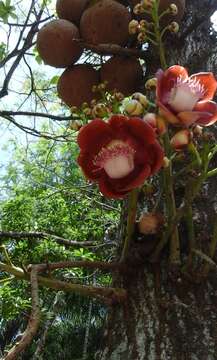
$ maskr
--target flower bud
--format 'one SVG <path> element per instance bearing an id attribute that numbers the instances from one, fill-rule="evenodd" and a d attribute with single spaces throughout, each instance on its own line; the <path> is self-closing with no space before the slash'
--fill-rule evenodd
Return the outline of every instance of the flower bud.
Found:
<path id="1" fill-rule="evenodd" d="M 161 135 L 165 134 L 167 130 L 167 126 L 164 120 L 161 116 L 157 116 L 157 130 L 159 135 Z"/>
<path id="2" fill-rule="evenodd" d="M 147 41 L 147 38 L 145 32 L 140 32 L 137 37 L 137 39 L 139 43 L 143 43 Z"/>
<path id="3" fill-rule="evenodd" d="M 170 163 L 170 160 L 165 156 L 163 159 L 163 165 L 162 163 L 163 168 L 168 168 Z"/>
<path id="4" fill-rule="evenodd" d="M 203 128 L 201 126 L 197 125 L 193 127 L 193 134 L 196 136 L 200 137 L 203 133 Z"/>
<path id="5" fill-rule="evenodd" d="M 130 34 L 132 35 L 137 33 L 139 28 L 139 22 L 136 20 L 131 20 L 129 23 L 128 27 L 129 31 L 129 35 Z"/>
<path id="6" fill-rule="evenodd" d="M 75 121 L 71 121 L 70 124 L 70 129 L 75 130 L 73 131 L 77 131 L 82 127 L 82 123 L 78 120 L 73 120 Z"/>
<path id="7" fill-rule="evenodd" d="M 124 94 L 120 92 L 115 92 L 114 95 L 115 100 L 120 101 L 122 101 L 124 98 Z"/>
<path id="8" fill-rule="evenodd" d="M 92 112 L 91 108 L 89 107 L 87 107 L 83 109 L 83 113 L 87 116 L 91 116 Z"/>
<path id="9" fill-rule="evenodd" d="M 139 232 L 145 235 L 156 234 L 159 230 L 162 225 L 163 225 L 164 221 L 163 217 L 161 214 L 157 213 L 143 213 L 140 218 L 138 224 Z"/>
<path id="10" fill-rule="evenodd" d="M 177 33 L 179 30 L 179 24 L 177 22 L 173 21 L 173 22 L 169 24 L 168 28 L 170 32 L 175 33 Z"/>
<path id="11" fill-rule="evenodd" d="M 104 91 L 106 88 L 106 84 L 103 82 L 99 84 L 98 87 L 99 92 L 100 91 Z"/>
<path id="12" fill-rule="evenodd" d="M 146 108 L 148 106 L 149 102 L 146 96 L 139 92 L 137 92 L 132 95 L 132 99 L 138 100 L 143 106 L 144 107 Z"/>
<path id="13" fill-rule="evenodd" d="M 97 100 L 96 99 L 92 99 L 90 103 L 91 107 L 93 107 L 97 104 Z"/>
<path id="14" fill-rule="evenodd" d="M 106 116 L 107 116 L 108 112 L 108 108 L 102 103 L 98 103 L 97 106 L 96 104 L 92 110 L 92 111 L 93 116 L 100 117 L 98 118 L 102 118 Z"/>
<path id="15" fill-rule="evenodd" d="M 144 9 L 141 3 L 139 3 L 135 5 L 133 9 L 133 13 L 136 15 L 139 15 L 144 13 Z"/>
<path id="16" fill-rule="evenodd" d="M 124 108 L 125 112 L 129 115 L 136 116 L 141 115 L 143 112 L 143 107 L 141 103 L 139 101 L 132 99 L 133 100 L 129 100 L 125 105 Z"/>
<path id="17" fill-rule="evenodd" d="M 93 85 L 92 88 L 92 92 L 94 92 L 94 93 L 98 91 L 98 86 L 97 85 Z"/>
<path id="18" fill-rule="evenodd" d="M 178 14 L 178 8 L 176 4 L 173 3 L 169 5 L 169 9 L 171 14 L 175 16 L 176 15 Z"/>
<path id="19" fill-rule="evenodd" d="M 155 129 L 157 129 L 157 119 L 156 114 L 152 113 L 147 113 L 143 118 L 144 121 L 146 122 Z"/>
<path id="20" fill-rule="evenodd" d="M 191 134 L 190 134 L 189 130 L 185 129 L 178 131 L 171 139 L 170 143 L 172 148 L 176 150 L 176 151 L 181 150 L 187 146 L 190 142 L 191 138 Z"/>
<path id="21" fill-rule="evenodd" d="M 150 90 L 154 88 L 156 88 L 157 84 L 157 78 L 152 78 L 148 80 L 147 80 L 145 84 L 145 88 L 148 90 Z"/>
<path id="22" fill-rule="evenodd" d="M 147 21 L 143 19 L 143 20 L 140 21 L 139 24 L 140 29 L 145 30 L 149 28 L 150 26 L 150 25 Z"/>
<path id="23" fill-rule="evenodd" d="M 142 0 L 142 2 L 141 3 L 144 9 L 151 10 L 153 7 L 155 0 Z"/>
<path id="24" fill-rule="evenodd" d="M 78 112 L 78 108 L 76 106 L 72 106 L 70 109 L 71 113 L 74 114 L 72 113 L 77 113 Z"/>

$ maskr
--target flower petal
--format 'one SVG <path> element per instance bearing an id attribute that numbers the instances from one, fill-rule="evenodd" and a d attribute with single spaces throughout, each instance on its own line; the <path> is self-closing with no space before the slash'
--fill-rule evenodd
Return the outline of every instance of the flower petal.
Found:
<path id="1" fill-rule="evenodd" d="M 202 102 L 198 102 L 194 109 L 196 111 L 200 112 L 200 118 L 195 122 L 199 125 L 204 126 L 209 126 L 213 124 L 217 121 L 217 105 L 215 102 L 211 101 L 200 101 Z"/>
<path id="2" fill-rule="evenodd" d="M 100 191 L 105 197 L 115 199 L 119 199 L 123 198 L 127 195 L 129 191 L 119 191 L 112 187 L 109 181 L 109 179 L 106 175 L 100 180 L 99 185 L 99 189 Z"/>
<path id="3" fill-rule="evenodd" d="M 83 126 L 80 130 L 77 139 L 79 147 L 83 150 L 90 152 L 94 154 L 98 153 L 100 149 L 108 143 L 112 138 L 112 130 L 108 124 L 104 121 L 100 119 L 95 119 L 88 123 L 89 124 Z"/>
<path id="4" fill-rule="evenodd" d="M 93 160 L 93 156 L 87 152 L 81 152 L 78 157 L 77 161 L 80 167 L 81 167 L 84 174 L 89 180 L 93 181 L 97 181 L 102 175 L 102 170 L 95 166 Z"/>
<path id="5" fill-rule="evenodd" d="M 170 111 L 169 108 L 168 108 L 165 106 L 160 102 L 158 102 L 158 105 L 160 109 L 160 115 L 168 122 L 172 124 L 179 124 L 179 120 L 177 116 Z"/>
<path id="6" fill-rule="evenodd" d="M 161 166 L 162 168 L 164 156 L 164 152 L 162 148 L 158 142 L 153 143 L 155 144 L 150 145 L 148 149 L 148 154 L 149 152 L 150 157 L 149 161 L 152 160 L 152 162 L 150 162 L 151 168 L 151 174 L 153 174 L 160 170 Z"/>
<path id="7" fill-rule="evenodd" d="M 145 122 L 140 118 L 139 118 L 133 117 L 135 118 L 130 118 L 128 122 L 127 121 L 128 130 L 132 136 L 143 143 L 150 144 L 154 143 L 156 139 L 156 136 L 155 131 L 151 125 Z"/>
<path id="8" fill-rule="evenodd" d="M 190 79 L 199 81 L 199 82 L 204 88 L 204 94 L 201 100 L 212 100 L 217 89 L 217 82 L 212 72 L 200 72 L 200 73 L 194 74 L 190 77 Z"/>
<path id="9" fill-rule="evenodd" d="M 157 99 L 159 99 L 163 102 L 165 101 L 163 101 L 167 96 L 168 94 L 175 84 L 178 77 L 182 77 L 183 79 L 188 77 L 188 73 L 186 69 L 184 67 L 177 65 L 176 65 L 169 67 L 163 74 L 159 72 L 160 76 L 159 77 L 157 72 L 157 76 L 158 78 L 157 87 Z"/>
<path id="10" fill-rule="evenodd" d="M 188 127 L 195 123 L 201 116 L 201 112 L 199 111 L 184 111 L 186 112 L 182 112 L 178 113 L 177 117 L 179 118 L 180 122 L 183 126 Z M 204 113 L 204 115 L 206 114 L 208 113 Z M 209 117 L 209 114 L 208 115 Z"/>

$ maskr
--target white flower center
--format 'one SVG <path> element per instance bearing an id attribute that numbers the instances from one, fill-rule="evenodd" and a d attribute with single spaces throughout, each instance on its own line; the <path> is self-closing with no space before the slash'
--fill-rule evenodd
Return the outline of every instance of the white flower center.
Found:
<path id="1" fill-rule="evenodd" d="M 198 101 L 203 95 L 205 91 L 203 85 L 201 85 L 199 81 L 195 79 L 186 78 L 178 77 L 175 85 L 171 90 L 169 97 L 168 103 L 171 107 L 171 108 L 177 112 L 190 111 L 192 111 L 194 107 Z"/>
<path id="2" fill-rule="evenodd" d="M 108 176 L 113 179 L 119 179 L 124 177 L 134 170 L 134 156 L 135 150 L 126 143 L 120 140 L 112 140 L 106 147 L 101 149 L 101 150 L 95 158 L 94 160 L 94 164 L 99 167 L 104 169 Z"/>

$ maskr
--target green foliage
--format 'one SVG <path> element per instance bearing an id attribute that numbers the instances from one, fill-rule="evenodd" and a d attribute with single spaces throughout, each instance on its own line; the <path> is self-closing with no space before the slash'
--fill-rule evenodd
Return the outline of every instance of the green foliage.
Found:
<path id="1" fill-rule="evenodd" d="M 0 1 L 0 17 L 6 24 L 8 21 L 9 17 L 12 17 L 13 19 L 17 19 L 17 16 L 15 12 L 15 7 L 11 5 L 11 0 L 5 0 L 5 3 L 4 1 Z"/>
<path id="2" fill-rule="evenodd" d="M 116 202 L 109 203 L 115 210 L 107 209 L 107 200 L 103 199 L 94 186 L 86 183 L 77 165 L 76 159 L 78 151 L 72 135 L 72 142 L 60 143 L 41 139 L 29 145 L 28 151 L 14 142 L 9 144 L 14 148 L 14 155 L 7 167 L 5 173 L 1 178 L 1 182 L 6 190 L 0 205 L 0 222 L 1 230 L 10 231 L 41 231 L 68 239 L 82 242 L 93 241 L 98 244 L 100 248 L 69 247 L 59 244 L 49 235 L 44 239 L 33 239 L 25 238 L 17 240 L 5 240 L 4 242 L 11 260 L 14 265 L 25 268 L 31 263 L 53 262 L 67 260 L 101 260 L 106 259 L 112 255 L 106 249 L 104 239 L 105 231 L 115 227 L 119 219 L 119 214 Z M 55 322 L 49 331 L 44 358 L 49 359 L 53 358 L 53 354 L 59 354 L 59 359 L 77 359 L 82 357 L 82 351 L 89 300 L 76 295 L 65 294 L 61 295 L 63 301 L 55 312 Z M 0 284 L 0 313 L 2 318 L 6 323 L 14 318 L 30 311 L 30 288 L 28 283 L 16 279 Z M 59 279 L 74 283 L 93 284 L 93 273 L 97 284 L 109 286 L 111 280 L 110 276 L 83 269 L 63 269 L 55 271 L 52 275 Z M 95 304 L 92 312 L 89 346 L 89 360 L 94 358 L 94 353 L 98 345 L 97 337 L 100 331 L 105 310 L 101 305 Z M 40 292 L 40 300 L 43 310 L 41 333 L 48 318 L 47 314 L 52 317 L 52 309 L 51 305 L 54 300 L 55 292 L 41 287 Z M 33 343 L 26 356 L 31 359 L 37 344 Z M 7 278 L 8 274 L 0 273 L 0 279 Z M 1 261 L 6 261 L 2 255 Z"/>

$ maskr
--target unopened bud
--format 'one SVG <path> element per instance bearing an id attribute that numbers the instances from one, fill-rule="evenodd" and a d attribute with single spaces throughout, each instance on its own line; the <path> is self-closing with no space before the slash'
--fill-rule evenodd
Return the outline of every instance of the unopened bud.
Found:
<path id="1" fill-rule="evenodd" d="M 161 135 L 165 134 L 167 130 L 167 126 L 164 119 L 160 116 L 157 116 L 157 131 L 159 135 Z"/>
<path id="2" fill-rule="evenodd" d="M 142 0 L 142 2 L 141 3 L 144 9 L 151 10 L 153 7 L 155 0 Z"/>
<path id="3" fill-rule="evenodd" d="M 162 163 L 163 168 L 168 168 L 170 164 L 170 160 L 165 156 L 163 159 L 163 165 Z"/>
<path id="4" fill-rule="evenodd" d="M 152 78 L 148 80 L 147 80 L 145 84 L 145 88 L 148 90 L 150 90 L 154 88 L 156 88 L 157 84 L 157 78 Z"/>
<path id="5" fill-rule="evenodd" d="M 77 131 L 82 127 L 82 123 L 78 120 L 73 120 L 75 121 L 71 121 L 70 124 L 70 128 L 75 131 Z"/>
<path id="6" fill-rule="evenodd" d="M 87 107 L 83 109 L 83 113 L 87 116 L 91 116 L 92 112 L 91 108 Z"/>
<path id="7" fill-rule="evenodd" d="M 147 113 L 143 118 L 144 121 L 146 122 L 155 129 L 157 129 L 157 121 L 156 114 L 154 113 Z"/>
<path id="8" fill-rule="evenodd" d="M 163 218 L 162 214 L 156 213 L 143 213 L 140 218 L 138 224 L 139 232 L 145 235 L 156 234 L 160 229 L 164 222 L 164 218 Z"/>
<path id="9" fill-rule="evenodd" d="M 92 88 L 92 92 L 97 92 L 98 90 L 98 86 L 97 85 L 93 85 Z"/>
<path id="10" fill-rule="evenodd" d="M 97 100 L 96 99 L 92 99 L 90 105 L 92 106 L 90 107 L 94 107 L 97 103 Z"/>
<path id="11" fill-rule="evenodd" d="M 139 92 L 137 92 L 132 95 L 132 99 L 138 100 L 143 106 L 145 109 L 148 106 L 149 102 L 146 96 Z"/>
<path id="12" fill-rule="evenodd" d="M 141 115 L 143 112 L 143 107 L 141 103 L 138 101 L 133 99 L 131 100 L 130 100 L 125 104 L 124 109 L 125 111 L 128 115 L 137 116 Z"/>
<path id="13" fill-rule="evenodd" d="M 98 118 L 102 118 L 106 116 L 107 116 L 108 112 L 108 108 L 103 104 L 102 103 L 98 103 L 97 106 L 96 104 L 92 110 L 92 111 L 93 116 L 100 117 Z"/>
<path id="14" fill-rule="evenodd" d="M 147 29 L 150 27 L 150 23 L 149 23 L 145 20 L 144 19 L 140 21 L 139 24 L 140 29 L 146 30 Z"/>
<path id="15" fill-rule="evenodd" d="M 189 130 L 185 129 L 178 131 L 171 139 L 170 143 L 172 148 L 176 150 L 176 151 L 181 150 L 187 146 L 190 142 L 191 138 L 191 134 L 190 134 Z"/>
<path id="16" fill-rule="evenodd" d="M 74 114 L 72 113 L 77 113 L 78 112 L 78 108 L 76 106 L 72 106 L 70 109 L 71 113 Z"/>
<path id="17" fill-rule="evenodd" d="M 125 98 L 124 97 L 123 93 L 119 92 L 115 92 L 114 95 L 115 100 L 120 101 L 121 101 Z"/>
<path id="18" fill-rule="evenodd" d="M 193 128 L 193 133 L 195 136 L 199 136 L 200 137 L 203 133 L 203 128 L 201 126 L 197 125 Z"/>
<path id="19" fill-rule="evenodd" d="M 179 24 L 177 22 L 173 21 L 168 27 L 169 31 L 173 33 L 177 33 L 179 30 Z"/>
<path id="20" fill-rule="evenodd" d="M 104 91 L 106 89 L 106 85 L 103 81 L 103 83 L 100 83 L 98 86 L 98 90 L 100 91 Z"/>
<path id="21" fill-rule="evenodd" d="M 130 34 L 132 35 L 137 33 L 139 28 L 139 22 L 136 20 L 131 20 L 129 23 L 128 27 L 129 31 L 129 35 Z"/>
<path id="22" fill-rule="evenodd" d="M 171 14 L 175 16 L 176 15 L 178 14 L 178 8 L 176 4 L 173 3 L 169 5 L 169 9 Z"/>
<path id="23" fill-rule="evenodd" d="M 144 13 L 144 9 L 141 3 L 139 3 L 135 5 L 133 9 L 133 13 L 136 15 L 139 15 Z"/>
<path id="24" fill-rule="evenodd" d="M 139 43 L 143 43 L 147 41 L 147 38 L 145 32 L 140 32 L 137 37 L 137 39 Z"/>

